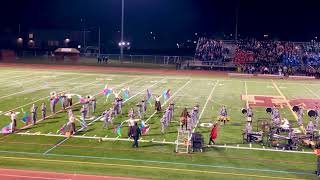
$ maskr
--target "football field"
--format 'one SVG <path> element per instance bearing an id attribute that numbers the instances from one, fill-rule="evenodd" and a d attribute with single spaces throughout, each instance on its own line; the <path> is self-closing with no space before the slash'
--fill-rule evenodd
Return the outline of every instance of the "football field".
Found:
<path id="1" fill-rule="evenodd" d="M 74 173 L 133 177 L 151 179 L 311 179 L 316 178 L 313 173 L 316 167 L 316 158 L 308 147 L 300 147 L 300 152 L 291 152 L 273 151 L 264 144 L 243 144 L 242 132 L 247 121 L 240 110 L 249 106 L 253 107 L 254 117 L 254 129 L 259 128 L 258 121 L 270 118 L 265 109 L 275 104 L 280 107 L 281 115 L 297 127 L 296 116 L 292 110 L 293 106 L 301 104 L 307 109 L 313 109 L 320 101 L 320 81 L 298 81 L 288 80 L 231 78 L 222 76 L 191 75 L 181 74 L 172 75 L 154 73 L 154 74 L 95 71 L 39 69 L 12 67 L 2 67 L 0 71 L 0 127 L 4 127 L 10 123 L 10 117 L 5 115 L 10 111 L 20 112 L 17 125 L 21 130 L 14 134 L 0 135 L 0 167 Z M 224 104 L 227 108 L 230 120 L 227 124 L 219 127 L 218 136 L 216 143 L 219 147 L 210 148 L 201 153 L 197 152 L 189 154 L 178 154 L 174 152 L 178 131 L 180 125 L 179 117 L 184 107 L 191 108 L 197 104 L 200 106 L 199 122 L 193 131 L 203 134 L 205 144 L 209 142 L 210 127 L 206 127 L 205 123 L 213 123 L 217 121 L 218 113 Z M 136 149 L 131 148 L 132 142 L 126 135 L 128 130 L 126 125 L 121 128 L 121 137 L 114 131 L 114 127 L 128 119 L 128 110 L 135 107 L 146 95 L 148 90 L 154 95 L 160 95 L 169 88 L 172 96 L 165 100 L 161 98 L 162 108 L 166 109 L 170 103 L 175 103 L 174 118 L 163 135 L 160 131 L 161 127 L 160 120 L 162 113 L 155 112 L 152 99 L 142 119 L 150 126 L 149 132 L 140 139 L 140 147 Z M 95 95 L 97 99 L 97 110 L 87 122 L 88 128 L 72 137 L 68 137 L 59 133 L 59 129 L 67 122 L 67 113 L 61 110 L 60 103 L 57 104 L 58 113 L 54 115 L 49 114 L 49 96 L 54 90 L 57 94 L 69 93 L 81 96 Z M 107 99 L 102 93 L 106 84 L 115 91 L 130 87 L 130 97 L 124 101 L 123 114 L 115 117 L 111 126 L 104 128 L 101 119 L 102 112 L 112 106 L 113 94 Z M 47 105 L 48 119 L 40 120 L 40 113 L 38 109 L 38 118 L 39 122 L 35 125 L 26 127 L 22 120 L 22 109 L 30 114 L 31 104 L 36 104 L 39 108 L 44 101 Z M 76 103 L 72 108 L 75 115 L 79 118 L 81 105 Z M 304 119 L 304 125 L 308 124 L 309 118 L 305 114 Z M 81 128 L 80 123 L 76 123 L 77 129 Z"/>

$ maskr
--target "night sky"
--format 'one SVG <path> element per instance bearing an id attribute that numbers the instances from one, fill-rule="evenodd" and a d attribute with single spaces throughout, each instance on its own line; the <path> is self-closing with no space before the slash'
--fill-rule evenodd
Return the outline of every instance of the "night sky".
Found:
<path id="1" fill-rule="evenodd" d="M 174 47 L 176 43 L 186 41 L 189 39 L 196 39 L 194 33 L 201 35 L 213 36 L 221 38 L 226 35 L 234 34 L 235 28 L 236 10 L 239 6 L 239 34 L 242 36 L 250 36 L 261 38 L 264 34 L 268 34 L 271 38 L 283 40 L 304 41 L 308 41 L 316 36 L 320 36 L 319 32 L 320 28 L 319 1 L 302 0 L 298 1 L 274 0 L 252 0 L 240 1 L 222 0 L 218 1 L 214 0 L 125 0 L 125 36 L 127 40 L 132 42 L 139 46 L 143 46 L 143 42 L 155 38 L 154 43 L 159 45 L 159 47 Z M 9 29 L 16 32 L 20 23 L 23 31 L 33 28 L 52 29 L 71 29 L 80 30 L 82 27 L 81 18 L 84 19 L 87 27 L 92 28 L 100 26 L 102 31 L 102 41 L 118 41 L 117 31 L 120 30 L 121 0 L 13 0 L 7 1 L 3 0 L 0 9 L 0 32 Z"/>

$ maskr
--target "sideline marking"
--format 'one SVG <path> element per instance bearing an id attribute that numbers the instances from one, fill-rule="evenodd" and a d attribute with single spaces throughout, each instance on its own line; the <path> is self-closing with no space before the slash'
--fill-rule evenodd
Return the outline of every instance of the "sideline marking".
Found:
<path id="1" fill-rule="evenodd" d="M 188 172 L 199 173 L 214 174 L 229 175 L 238 176 L 251 177 L 262 178 L 279 179 L 298 180 L 295 178 L 286 177 L 272 176 L 267 176 L 251 174 L 233 173 L 215 171 L 201 170 L 196 170 L 177 168 L 162 167 L 156 166 L 147 166 L 141 165 L 123 164 L 109 163 L 95 162 L 87 162 L 72 160 L 57 160 L 51 159 L 29 158 L 17 157 L 5 156 L 0 156 L 0 159 L 9 159 L 25 161 L 25 160 L 34 161 L 41 161 L 50 163 L 63 164 L 70 164 L 68 163 L 82 165 L 82 164 L 87 165 L 95 165 L 102 166 L 100 165 L 115 167 L 122 167 L 130 169 L 133 168 L 139 168 L 163 170 L 176 171 Z M 285 171 L 275 171 L 271 170 L 255 169 L 240 168 L 239 169 L 243 170 L 269 172 L 289 174 L 311 175 L 314 175 L 310 173 L 289 172 Z M 184 163 L 180 163 L 162 162 L 166 164 L 189 165 Z M 207 167 L 206 165 L 194 164 L 192 164 L 201 167 Z M 49 156 L 56 156 L 53 154 L 46 154 Z M 227 166 L 221 166 L 219 167 L 221 168 L 227 168 Z M 238 169 L 238 168 L 230 167 L 230 169 Z M 210 167 L 218 167 L 220 166 L 212 166 Z M 67 155 L 61 155 L 63 156 L 69 156 Z M 77 157 L 81 157 L 83 156 L 79 156 Z"/>

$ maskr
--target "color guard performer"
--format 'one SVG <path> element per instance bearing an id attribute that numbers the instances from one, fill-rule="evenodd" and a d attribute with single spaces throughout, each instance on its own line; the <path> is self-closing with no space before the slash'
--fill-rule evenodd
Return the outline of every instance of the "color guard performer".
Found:
<path id="1" fill-rule="evenodd" d="M 14 133 L 16 130 L 17 123 L 16 119 L 17 117 L 17 113 L 12 111 L 10 111 L 11 125 L 11 133 Z"/>
<path id="2" fill-rule="evenodd" d="M 158 113 L 159 112 L 162 110 L 161 104 L 161 101 L 160 100 L 162 96 L 156 96 L 155 99 L 155 109 Z"/>
<path id="3" fill-rule="evenodd" d="M 182 130 L 184 126 L 186 131 L 188 128 L 188 118 L 190 118 L 190 116 L 187 110 L 187 108 L 184 108 L 184 109 L 180 116 L 180 122 L 181 128 Z"/>
<path id="4" fill-rule="evenodd" d="M 43 102 L 41 106 L 41 116 L 42 120 L 46 119 L 46 104 Z"/>

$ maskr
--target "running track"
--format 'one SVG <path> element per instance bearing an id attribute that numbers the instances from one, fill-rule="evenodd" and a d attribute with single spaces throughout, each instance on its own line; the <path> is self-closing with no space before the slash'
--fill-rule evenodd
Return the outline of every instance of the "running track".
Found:
<path id="1" fill-rule="evenodd" d="M 130 178 L 122 177 L 102 176 L 91 175 L 77 174 L 71 174 L 61 173 L 37 171 L 25 170 L 5 169 L 0 169 L 0 179 L 11 180 L 141 180 L 143 179 Z"/>

